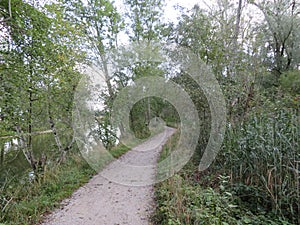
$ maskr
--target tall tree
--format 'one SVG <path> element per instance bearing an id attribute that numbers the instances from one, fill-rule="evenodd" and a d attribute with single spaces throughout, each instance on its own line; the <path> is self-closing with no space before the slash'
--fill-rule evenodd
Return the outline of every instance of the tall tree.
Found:
<path id="1" fill-rule="evenodd" d="M 153 47 L 155 42 L 161 42 L 164 36 L 163 32 L 164 28 L 164 24 L 162 23 L 161 19 L 163 12 L 164 0 L 125 0 L 124 2 L 127 9 L 126 17 L 129 21 L 127 25 L 128 29 L 126 30 L 128 35 L 131 42 L 137 44 L 138 48 L 141 47 L 145 49 L 149 48 L 149 45 Z M 131 76 L 134 80 L 144 76 L 161 75 L 162 71 L 158 69 L 159 63 L 155 62 L 146 61 L 144 62 L 137 62 L 127 68 L 132 72 Z M 148 126 L 151 118 L 151 100 L 152 99 L 148 98 L 143 100 L 142 106 L 140 105 L 145 111 L 144 121 L 144 125 Z M 156 51 L 153 48 L 152 51 Z M 132 111 L 132 116 L 134 113 Z M 132 121 L 134 120 L 132 117 Z"/>
<path id="2" fill-rule="evenodd" d="M 64 1 L 64 4 L 67 9 L 67 17 L 80 27 L 81 31 L 83 32 L 81 45 L 85 48 L 89 49 L 88 53 L 88 57 L 91 63 L 97 65 L 103 71 L 106 84 L 109 96 L 113 99 L 114 91 L 111 82 L 112 78 L 109 73 L 108 64 L 108 55 L 109 51 L 117 47 L 117 36 L 123 26 L 123 23 L 121 17 L 117 11 L 113 4 L 110 0 L 90 0 L 86 1 Z"/>
<path id="3" fill-rule="evenodd" d="M 66 17 L 75 24 L 77 24 L 79 29 L 82 33 L 82 39 L 80 42 L 81 47 L 87 50 L 87 64 L 92 64 L 97 70 L 98 75 L 101 74 L 106 86 L 106 91 L 105 89 L 100 97 L 101 97 L 105 105 L 103 112 L 96 112 L 104 117 L 101 119 L 97 118 L 96 123 L 98 123 L 101 138 L 106 146 L 111 146 L 115 136 L 114 131 L 110 124 L 110 116 L 112 104 L 115 94 L 115 88 L 113 85 L 113 77 L 109 70 L 109 57 L 111 52 L 118 47 L 118 40 L 117 36 L 123 27 L 123 22 L 121 17 L 114 6 L 112 1 L 108 0 L 69 1 L 62 0 L 62 4 L 66 7 Z"/>
<path id="4" fill-rule="evenodd" d="M 126 16 L 130 21 L 128 25 L 131 29 L 126 31 L 129 34 L 130 40 L 138 42 L 142 41 L 146 41 L 151 42 L 149 41 L 159 40 L 162 36 L 162 28 L 163 26 L 161 20 L 163 9 L 164 0 L 124 0 L 125 4 L 128 8 L 127 11 Z"/>
<path id="5" fill-rule="evenodd" d="M 42 9 L 36 2 L 24 2 L 20 0 L 14 1 L 11 6 L 12 16 L 9 22 L 5 23 L 6 37 L 5 37 L 8 47 L 2 51 L 3 62 L 1 66 L 3 70 L 0 75 L 2 82 L 0 88 L 1 94 L 0 111 L 4 114 L 3 123 L 1 123 L 1 131 L 14 131 L 18 133 L 24 154 L 26 158 L 34 170 L 37 168 L 37 160 L 34 153 L 33 144 L 33 138 L 34 132 L 47 129 L 49 123 L 56 141 L 58 136 L 55 131 L 56 123 L 53 121 L 59 121 L 64 124 L 71 116 L 72 93 L 74 92 L 74 86 L 78 80 L 78 74 L 75 68 L 75 62 L 80 59 L 79 55 L 75 54 L 71 46 L 67 46 L 64 44 L 69 43 L 72 30 L 61 27 L 68 27 L 66 23 L 58 25 L 58 21 L 49 15 L 46 9 Z M 57 141 L 58 150 L 63 151 L 58 141 Z M 59 108 L 54 115 L 53 108 Z M 60 92 L 60 95 L 53 96 L 55 92 Z M 69 107 L 64 107 L 63 104 L 69 104 Z M 66 34 L 70 34 L 69 38 Z"/>
<path id="6" fill-rule="evenodd" d="M 254 5 L 262 12 L 265 18 L 265 22 L 260 27 L 262 34 L 262 40 L 256 40 L 261 42 L 261 51 L 265 54 L 261 56 L 267 60 L 263 60 L 278 78 L 285 71 L 298 68 L 300 63 L 300 35 L 299 31 L 300 21 L 300 6 L 299 2 L 292 0 L 264 1 L 257 3 L 253 1 L 250 2 Z"/>

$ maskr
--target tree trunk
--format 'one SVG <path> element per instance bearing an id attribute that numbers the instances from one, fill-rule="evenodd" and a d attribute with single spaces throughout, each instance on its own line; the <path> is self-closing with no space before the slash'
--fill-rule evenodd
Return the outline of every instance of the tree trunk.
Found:
<path id="1" fill-rule="evenodd" d="M 55 141 L 59 151 L 62 152 L 63 150 L 63 148 L 59 137 L 56 129 L 55 123 L 53 119 L 51 113 L 50 115 L 50 110 L 48 110 L 49 116 L 48 114 L 49 118 L 49 121 L 50 127 L 54 136 Z"/>
<path id="2" fill-rule="evenodd" d="M 105 79 L 108 90 L 109 96 L 110 96 L 110 100 L 112 100 L 114 95 L 112 86 L 110 80 L 109 72 L 108 70 L 107 63 L 104 57 L 106 56 L 102 55 L 101 56 L 100 55 L 101 59 L 104 70 Z"/>
<path id="3" fill-rule="evenodd" d="M 9 17 L 11 20 L 12 16 L 11 4 L 11 0 L 8 0 L 8 5 Z"/>
<path id="4" fill-rule="evenodd" d="M 0 144 L 0 152 L 1 150 L 0 155 L 0 166 L 3 166 L 4 162 L 4 145 L 1 141 Z"/>
<path id="5" fill-rule="evenodd" d="M 150 97 L 148 97 L 147 100 L 147 124 L 149 125 L 151 117 L 151 108 Z"/>
<path id="6" fill-rule="evenodd" d="M 27 147 L 30 151 L 32 148 L 32 112 L 33 102 L 32 95 L 33 95 L 32 91 L 32 87 L 30 87 L 29 90 L 29 102 L 28 119 L 28 134 Z"/>
<path id="7" fill-rule="evenodd" d="M 21 147 L 23 154 L 28 162 L 34 171 L 36 168 L 35 169 L 36 162 L 34 158 L 34 155 L 31 149 L 28 148 L 28 139 L 27 141 L 24 135 L 24 131 L 23 133 L 22 129 L 18 126 L 15 127 L 17 133 L 20 138 Z"/>
<path id="8" fill-rule="evenodd" d="M 234 39 L 235 37 L 234 44 L 235 42 L 235 47 L 237 47 L 238 36 L 239 34 L 240 29 L 240 25 L 242 10 L 242 0 L 239 0 L 239 3 L 237 13 L 236 19 L 235 30 L 235 34 Z"/>
<path id="9" fill-rule="evenodd" d="M 243 118 L 245 118 L 248 113 L 250 108 L 250 103 L 252 99 L 253 101 L 254 93 L 254 82 L 253 82 L 250 87 L 248 93 L 248 94 L 244 108 L 244 113 Z"/>
<path id="10" fill-rule="evenodd" d="M 236 19 L 235 30 L 233 44 L 233 59 L 230 64 L 229 66 L 230 70 L 231 73 L 232 71 L 232 75 L 235 75 L 234 66 L 234 65 L 237 61 L 238 56 L 237 58 L 238 38 L 240 30 L 240 25 L 242 10 L 242 0 L 239 0 L 239 2 L 238 6 Z"/>
<path id="11" fill-rule="evenodd" d="M 32 74 L 33 76 L 32 68 L 30 68 L 30 84 L 31 84 L 28 90 L 29 94 L 29 100 L 28 119 L 28 133 L 27 144 L 25 149 L 23 149 L 23 153 L 25 154 L 27 161 L 29 161 L 31 166 L 34 171 L 36 170 L 36 162 L 32 148 L 32 123 L 33 105 L 33 100 L 34 102 L 33 95 L 33 87 Z M 20 134 L 23 138 L 24 144 L 26 140 L 27 139 L 25 139 L 22 131 L 20 128 L 19 132 Z"/>
<path id="12" fill-rule="evenodd" d="M 104 40 L 100 39 L 99 38 L 99 42 L 97 46 L 97 50 L 98 50 L 101 61 L 102 67 L 103 65 L 105 80 L 108 90 L 111 101 L 112 99 L 114 94 L 113 91 L 112 85 L 111 85 L 109 73 L 107 65 L 107 60 L 105 58 L 105 50 L 104 45 L 102 41 Z M 97 35 L 98 37 L 102 37 L 101 36 L 99 29 L 96 29 Z"/>
<path id="13" fill-rule="evenodd" d="M 65 160 L 66 152 L 68 150 L 69 146 L 66 147 L 66 149 L 64 149 L 59 136 L 56 128 L 56 124 L 53 118 L 52 112 L 51 109 L 51 100 L 52 102 L 51 95 L 51 88 L 49 84 L 48 85 L 48 102 L 47 106 L 48 110 L 48 120 L 50 127 L 51 131 L 52 129 L 52 134 L 53 134 L 56 145 L 60 153 L 60 156 L 57 162 L 59 164 Z M 73 142 L 72 143 L 73 145 Z"/>

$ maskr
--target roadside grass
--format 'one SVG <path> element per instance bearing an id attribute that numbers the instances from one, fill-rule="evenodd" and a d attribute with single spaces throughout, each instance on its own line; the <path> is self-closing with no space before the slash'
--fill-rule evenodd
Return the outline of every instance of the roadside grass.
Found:
<path id="1" fill-rule="evenodd" d="M 220 174 L 211 174 L 208 172 L 199 177 L 195 177 L 197 169 L 197 165 L 194 159 L 198 157 L 196 153 L 192 160 L 178 173 L 172 177 L 162 182 L 155 185 L 155 194 L 156 208 L 152 218 L 153 224 L 162 225 L 180 225 L 201 224 L 205 225 L 209 224 L 216 225 L 240 225 L 244 224 L 265 225 L 274 225 L 278 224 L 287 225 L 291 223 L 277 215 L 262 210 L 259 212 L 252 212 L 249 207 L 245 206 L 242 200 L 228 189 L 225 187 L 228 182 L 228 177 Z M 160 157 L 159 162 L 166 158 L 173 150 L 178 140 L 179 134 L 178 130 L 168 141 L 163 148 Z M 208 184 L 210 181 L 210 185 L 204 185 L 205 179 Z M 156 175 L 159 176 L 159 170 Z"/>
<path id="2" fill-rule="evenodd" d="M 245 224 L 262 225 L 291 224 L 277 217 L 272 217 L 271 215 L 259 214 L 254 214 L 246 208 L 241 207 L 238 203 L 237 198 L 233 196 L 230 192 L 219 192 L 212 188 L 206 188 L 193 184 L 184 178 L 184 176 L 178 174 L 156 186 L 156 199 L 157 207 L 153 219 L 154 224 L 167 225 L 191 225 L 189 224 L 205 225 L 209 224 L 216 225 L 236 225 Z"/>
<path id="3" fill-rule="evenodd" d="M 7 176 L 7 179 L 1 183 L 0 190 L 0 225 L 28 225 L 39 224 L 47 214 L 60 206 L 61 201 L 71 196 L 73 192 L 86 183 L 97 173 L 86 161 L 78 151 L 72 148 L 66 161 L 62 164 L 58 166 L 52 165 L 54 166 L 47 165 L 43 174 L 35 180 L 30 180 L 28 175 L 30 170 L 23 171 L 21 175 L 15 176 Z M 122 144 L 120 144 L 109 151 L 110 154 L 104 154 L 100 157 L 97 168 L 102 169 L 113 160 L 126 153 L 130 148 Z M 161 127 L 157 127 L 153 129 L 150 137 L 154 136 L 162 131 Z M 140 144 L 138 143 L 132 143 L 131 147 Z"/>
<path id="4" fill-rule="evenodd" d="M 119 145 L 115 147 L 110 151 L 111 155 L 115 158 L 117 158 L 126 153 L 129 149 L 128 147 L 122 144 L 123 145 Z"/>
<path id="5" fill-rule="evenodd" d="M 37 224 L 43 219 L 43 215 L 47 215 L 51 211 L 59 207 L 62 200 L 71 196 L 73 192 L 90 180 L 96 173 L 86 162 L 79 153 L 72 152 L 69 156 L 67 161 L 63 165 L 52 167 L 47 167 L 43 175 L 36 179 L 36 181 L 30 181 L 28 178 L 28 171 L 24 173 L 25 175 L 9 179 L 1 186 L 0 205 L 0 224 L 3 225 L 30 225 Z M 123 145 L 119 145 L 111 150 L 112 156 L 116 158 L 127 152 L 130 149 Z"/>

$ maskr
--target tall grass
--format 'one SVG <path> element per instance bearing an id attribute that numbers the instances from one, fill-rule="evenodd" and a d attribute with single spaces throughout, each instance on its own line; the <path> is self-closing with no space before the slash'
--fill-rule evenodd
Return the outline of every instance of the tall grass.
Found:
<path id="1" fill-rule="evenodd" d="M 249 116 L 241 125 L 234 127 L 228 127 L 227 132 L 222 151 L 222 157 L 218 160 L 223 163 L 222 169 L 230 178 L 230 185 L 232 190 L 255 210 L 260 210 L 261 206 L 265 209 L 270 210 L 277 215 L 287 217 L 294 222 L 300 223 L 299 173 L 300 169 L 300 118 L 297 110 L 283 109 L 275 109 L 273 112 L 267 112 L 255 113 Z"/>
<path id="2" fill-rule="evenodd" d="M 61 200 L 71 195 L 73 191 L 80 187 L 83 183 L 87 182 L 94 173 L 93 171 L 80 156 L 73 154 L 64 165 L 57 167 L 47 168 L 44 173 L 43 176 L 31 181 L 28 177 L 28 173 L 25 173 L 16 177 L 8 177 L 1 187 L 0 222 L 7 224 L 35 224 L 42 218 L 42 214 L 58 206 Z"/>
<path id="3" fill-rule="evenodd" d="M 51 166 L 51 164 L 47 165 L 42 176 L 37 177 L 37 179 L 31 180 L 28 176 L 29 169 L 21 174 L 15 176 L 7 175 L 4 180 L 1 180 L 0 193 L 0 224 L 15 225 L 37 224 L 42 219 L 44 214 L 59 206 L 61 201 L 69 196 L 77 189 L 84 184 L 96 173 L 87 163 L 75 149 L 72 149 L 66 161 L 61 165 Z M 111 150 L 112 155 L 117 158 L 129 150 L 130 149 L 123 145 L 119 145 Z M 106 161 L 102 166 L 104 166 L 110 162 Z"/>
<path id="4" fill-rule="evenodd" d="M 200 157 L 196 153 L 191 161 L 176 175 L 160 183 L 155 186 L 155 198 L 157 205 L 156 210 L 152 218 L 154 224 L 171 225 L 180 225 L 201 224 L 205 225 L 209 224 L 216 225 L 226 225 L 230 224 L 239 225 L 246 224 L 269 225 L 286 224 L 284 225 L 292 224 L 278 216 L 274 217 L 268 213 L 267 216 L 264 211 L 258 212 L 253 212 L 243 204 L 240 198 L 233 193 L 234 192 L 225 187 L 230 183 L 230 177 L 221 175 L 217 176 L 218 182 L 214 182 L 213 188 L 203 185 L 203 179 L 211 176 L 207 174 L 202 174 L 200 178 L 195 176 L 200 174 L 197 172 L 198 164 L 194 161 Z M 167 157 L 177 144 L 179 134 L 178 130 L 168 141 L 163 148 L 160 158 L 162 160 Z M 217 173 L 214 166 L 210 171 L 215 177 Z"/>

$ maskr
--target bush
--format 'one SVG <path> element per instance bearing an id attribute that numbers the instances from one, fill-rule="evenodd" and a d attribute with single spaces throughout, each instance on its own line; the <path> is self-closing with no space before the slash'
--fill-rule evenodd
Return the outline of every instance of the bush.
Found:
<path id="1" fill-rule="evenodd" d="M 156 200 L 158 204 L 153 220 L 155 224 L 170 225 L 188 225 L 193 224 L 202 225 L 226 225 L 255 224 L 259 225 L 266 224 L 270 225 L 285 224 L 291 224 L 286 221 L 276 218 L 258 213 L 254 214 L 250 211 L 237 205 L 237 199 L 230 192 L 224 191 L 220 193 L 211 188 L 204 188 L 199 185 L 192 185 L 186 180 L 180 176 L 177 175 L 158 185 L 156 193 Z"/>
<path id="2" fill-rule="evenodd" d="M 228 127 L 223 147 L 214 164 L 206 171 L 199 173 L 198 168 L 199 159 L 201 155 L 202 141 L 191 161 L 175 176 L 155 186 L 157 207 L 153 220 L 155 224 L 216 224 L 220 225 L 233 224 L 297 224 L 299 219 L 299 188 L 297 166 L 300 156 L 300 140 L 299 117 L 296 111 L 274 108 L 270 106 L 248 115 L 247 119 L 241 124 L 234 127 L 230 125 Z M 179 136 L 177 133 L 167 142 L 162 151 L 160 161 L 168 156 L 176 144 Z"/>
<path id="3" fill-rule="evenodd" d="M 242 124 L 236 127 L 228 127 L 228 128 L 222 151 L 222 157 L 218 159 L 222 162 L 222 170 L 230 176 L 231 189 L 246 203 L 252 211 L 259 211 L 262 207 L 266 212 L 271 210 L 277 215 L 286 217 L 295 222 L 299 219 L 300 200 L 299 193 L 299 180 L 300 140 L 299 116 L 296 111 L 285 109 L 274 109 L 273 112 L 252 113 Z"/>
<path id="4" fill-rule="evenodd" d="M 293 70 L 295 71 L 290 71 L 283 74 L 281 76 L 279 80 L 280 82 L 280 84 L 283 89 L 291 94 L 296 95 L 300 95 L 300 71 L 298 70 Z"/>
<path id="5" fill-rule="evenodd" d="M 73 154 L 64 165 L 58 167 L 54 167 L 45 171 L 44 176 L 35 181 L 31 181 L 27 178 L 29 170 L 22 175 L 24 176 L 14 177 L 8 177 L 6 182 L 2 186 L 1 193 L 0 212 L 1 210 L 0 218 L 0 222 L 4 222 L 6 224 L 36 224 L 42 217 L 43 213 L 51 210 L 58 206 L 61 200 L 70 196 L 72 192 L 88 181 L 95 172 L 89 166 L 81 157 L 76 154 Z"/>

